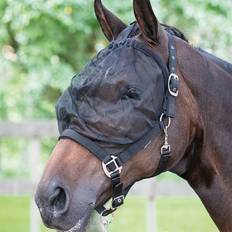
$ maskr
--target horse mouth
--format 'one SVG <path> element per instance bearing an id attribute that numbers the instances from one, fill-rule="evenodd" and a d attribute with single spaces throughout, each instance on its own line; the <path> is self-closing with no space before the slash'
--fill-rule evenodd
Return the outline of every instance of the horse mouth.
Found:
<path id="1" fill-rule="evenodd" d="M 83 215 L 71 229 L 67 230 L 59 230 L 59 232 L 85 232 L 88 225 L 89 220 L 91 215 L 92 210 L 93 212 L 92 203 L 85 211 L 83 214 Z"/>
<path id="2" fill-rule="evenodd" d="M 63 231 L 66 232 L 80 232 L 85 230 L 84 222 L 84 218 L 83 218 L 79 220 L 78 221 L 74 227 L 73 227 L 69 230 L 67 231 Z"/>

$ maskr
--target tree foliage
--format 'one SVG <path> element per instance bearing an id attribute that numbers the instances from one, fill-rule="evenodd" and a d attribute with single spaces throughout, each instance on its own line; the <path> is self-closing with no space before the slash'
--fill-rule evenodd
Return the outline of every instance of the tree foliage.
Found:
<path id="1" fill-rule="evenodd" d="M 108 44 L 101 32 L 94 14 L 93 7 L 93 0 L 89 1 L 83 0 L 51 0 L 47 1 L 43 0 L 22 0 L 18 1 L 12 0 L 0 0 L 0 14 L 1 18 L 0 31 L 0 60 L 1 64 L 0 71 L 0 120 L 12 120 L 17 121 L 29 118 L 52 118 L 55 116 L 54 109 L 54 105 L 57 98 L 60 94 L 68 85 L 72 76 L 80 70 L 90 57 L 94 55 L 96 51 Z M 155 12 L 160 21 L 178 27 L 185 32 L 187 36 L 194 45 L 203 47 L 213 52 L 223 58 L 230 60 L 232 51 L 232 34 L 231 25 L 232 17 L 231 13 L 232 9 L 232 0 L 181 0 L 177 1 L 163 0 L 151 0 Z M 105 0 L 105 4 L 122 18 L 127 23 L 134 21 L 134 17 L 132 7 L 132 0 L 117 1 Z"/>

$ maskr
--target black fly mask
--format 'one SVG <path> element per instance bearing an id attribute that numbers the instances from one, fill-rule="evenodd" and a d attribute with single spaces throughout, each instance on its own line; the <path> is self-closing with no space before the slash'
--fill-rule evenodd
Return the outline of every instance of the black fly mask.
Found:
<path id="1" fill-rule="evenodd" d="M 129 39 L 118 43 L 112 44 L 106 49 L 102 51 L 87 65 L 82 73 L 74 77 L 70 86 L 59 100 L 57 104 L 57 115 L 60 133 L 71 126 L 82 135 L 87 137 L 105 149 L 110 153 L 116 154 L 122 151 L 123 148 L 135 142 L 146 134 L 155 124 L 161 115 L 165 92 L 163 75 L 168 75 L 162 63 L 161 58 L 157 57 L 155 59 L 144 51 L 139 49 L 138 44 L 134 41 Z"/>
<path id="2" fill-rule="evenodd" d="M 175 113 L 175 99 L 178 94 L 179 80 L 175 73 L 176 69 L 176 54 L 173 37 L 169 34 L 169 69 L 161 57 L 157 54 L 147 45 L 129 36 L 135 28 L 133 24 L 132 26 L 123 31 L 121 36 L 98 54 L 84 69 L 79 75 L 74 76 L 70 86 L 59 99 L 56 108 L 59 130 L 62 138 L 69 138 L 83 145 L 103 162 L 103 168 L 107 176 L 112 179 L 113 191 L 113 200 L 112 209 L 108 210 L 100 209 L 99 211 L 105 215 L 110 213 L 123 203 L 124 194 L 119 178 L 122 166 L 126 161 L 139 151 L 143 149 L 155 136 L 159 135 L 162 130 L 167 131 L 169 125 L 165 125 L 164 119 L 171 119 Z M 165 139 L 165 143 L 161 150 L 161 155 L 169 155 L 171 150 L 169 145 Z M 116 175 L 118 181 L 113 181 Z"/>

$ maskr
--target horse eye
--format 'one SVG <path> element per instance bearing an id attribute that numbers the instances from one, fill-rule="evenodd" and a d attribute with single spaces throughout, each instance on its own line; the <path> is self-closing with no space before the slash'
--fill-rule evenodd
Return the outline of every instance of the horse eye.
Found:
<path id="1" fill-rule="evenodd" d="M 140 97 L 136 88 L 132 87 L 128 89 L 127 92 L 123 95 L 122 99 L 124 100 L 128 99 L 132 99 L 139 100 L 140 98 Z"/>

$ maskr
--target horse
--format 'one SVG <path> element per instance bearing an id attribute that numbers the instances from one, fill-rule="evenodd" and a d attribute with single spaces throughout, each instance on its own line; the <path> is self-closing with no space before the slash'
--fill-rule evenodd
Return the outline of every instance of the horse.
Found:
<path id="1" fill-rule="evenodd" d="M 61 136 L 51 155 L 37 189 L 35 199 L 45 226 L 62 231 L 74 231 L 81 232 L 86 231 L 86 226 L 92 212 L 96 210 L 104 216 L 111 213 L 123 204 L 125 196 L 134 183 L 143 179 L 152 177 L 166 171 L 174 173 L 186 180 L 199 197 L 218 228 L 222 232 L 232 232 L 232 157 L 230 153 L 232 136 L 232 97 L 231 93 L 232 85 L 232 65 L 211 54 L 190 45 L 184 35 L 178 29 L 162 25 L 158 20 L 153 11 L 149 0 L 134 0 L 133 5 L 136 21 L 128 26 L 104 6 L 100 0 L 95 0 L 94 4 L 96 15 L 104 34 L 110 43 L 108 47 L 99 53 L 87 66 L 81 74 L 73 78 L 71 86 L 61 97 L 56 107 L 58 123 Z M 112 197 L 112 206 L 109 210 L 102 206 Z"/>

